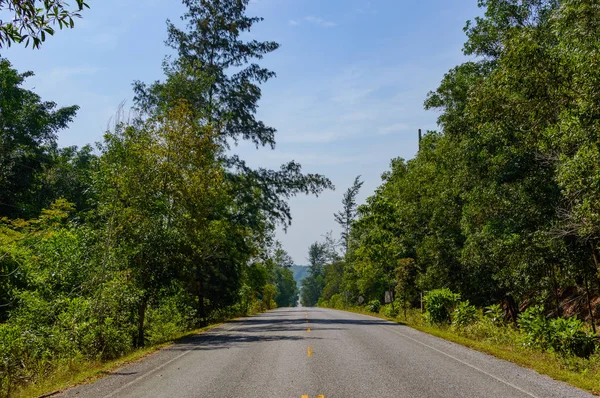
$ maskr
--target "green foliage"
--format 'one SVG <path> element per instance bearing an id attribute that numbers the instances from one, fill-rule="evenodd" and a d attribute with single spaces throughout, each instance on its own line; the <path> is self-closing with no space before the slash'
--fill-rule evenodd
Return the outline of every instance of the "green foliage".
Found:
<path id="1" fill-rule="evenodd" d="M 463 52 L 475 58 L 449 70 L 425 101 L 425 108 L 438 111 L 439 131 L 426 131 L 412 160 L 393 159 L 374 194 L 358 207 L 357 219 L 352 223 L 343 267 L 331 268 L 331 286 L 322 291 L 326 299 L 339 292 L 347 292 L 351 306 L 357 304 L 360 296 L 367 302 L 394 291 L 406 313 L 418 306 L 420 293 L 446 287 L 479 308 L 494 305 L 482 321 L 466 326 L 472 320 L 473 308 L 465 304 L 458 309 L 462 329 L 487 328 L 517 321 L 519 310 L 526 303 L 542 303 L 553 308 L 555 316 L 572 311 L 595 327 L 597 314 L 591 303 L 600 293 L 598 279 L 600 267 L 600 99 L 597 88 L 600 83 L 600 43 L 598 36 L 600 10 L 594 1 L 512 0 L 481 0 L 482 14 L 464 28 L 467 38 Z M 432 322 L 450 323 L 456 299 L 442 300 L 428 314 Z M 564 306 L 570 295 L 579 295 L 586 292 L 576 306 Z M 429 306 L 434 298 L 426 295 L 424 302 Z"/>
<path id="2" fill-rule="evenodd" d="M 446 288 L 442 289 L 435 289 L 428 292 L 424 295 L 423 299 L 425 306 L 425 316 L 430 323 L 437 324 L 447 324 L 451 323 L 452 317 L 451 315 L 458 305 L 460 298 L 460 294 L 454 293 L 449 289 Z M 469 305 L 465 301 L 467 308 Z"/>
<path id="3" fill-rule="evenodd" d="M 0 396 L 5 396 L 21 384 L 34 383 L 62 366 L 114 359 L 144 345 L 164 342 L 199 325 L 283 306 L 296 306 L 299 292 L 291 270 L 292 259 L 273 236 L 278 225 L 285 227 L 291 222 L 288 200 L 298 194 L 318 194 L 334 185 L 319 174 L 303 174 L 299 163 L 289 162 L 278 170 L 250 169 L 241 158 L 229 155 L 229 142 L 246 139 L 263 146 L 275 146 L 274 131 L 255 116 L 260 95 L 259 85 L 275 74 L 250 62 L 278 48 L 275 43 L 244 42 L 239 37 L 260 19 L 245 16 L 247 1 L 222 1 L 186 0 L 188 33 L 169 25 L 169 43 L 178 48 L 180 57 L 165 68 L 166 80 L 149 86 L 136 84 L 136 105 L 140 113 L 125 121 L 120 111 L 113 127 L 96 146 L 58 148 L 56 134 L 69 125 L 79 107 L 60 108 L 21 86 L 31 73 L 19 74 L 6 60 L 0 59 L 0 291 Z M 31 40 L 37 48 L 52 31 L 50 25 L 73 27 L 72 17 L 88 5 L 80 0 L 72 12 L 64 1 L 22 2 L 0 0 L 0 10 L 15 14 L 10 24 L 0 22 L 0 46 Z M 323 264 L 315 264 L 314 304 L 324 287 Z M 333 255 L 327 250 L 327 263 Z"/>
<path id="4" fill-rule="evenodd" d="M 381 308 L 381 304 L 379 300 L 371 300 L 365 307 L 365 309 L 370 312 L 376 313 L 380 313 L 379 312 Z"/>
<path id="5" fill-rule="evenodd" d="M 459 301 L 451 315 L 452 326 L 456 328 L 464 328 L 473 324 L 478 320 L 478 311 L 475 306 L 469 304 L 469 301 Z"/>
<path id="6" fill-rule="evenodd" d="M 5 47 L 10 47 L 13 42 L 20 43 L 24 41 L 26 47 L 31 43 L 33 48 L 39 48 L 46 39 L 46 35 L 53 35 L 55 32 L 54 26 L 58 24 L 59 28 L 74 28 L 74 18 L 80 17 L 80 12 L 85 8 L 89 8 L 88 4 L 83 0 L 76 0 L 76 8 L 72 9 L 67 8 L 69 5 L 63 0 L 28 1 L 12 0 L 0 0 L 0 11 L 8 14 L 11 18 L 5 18 L 11 22 L 0 21 L 0 48 Z"/>
<path id="7" fill-rule="evenodd" d="M 518 324 L 524 334 L 523 339 L 524 345 L 557 352 L 563 355 L 574 355 L 582 357 L 588 357 L 597 349 L 597 337 L 587 333 L 582 322 L 574 317 L 570 318 L 560 318 L 550 319 L 546 317 L 541 306 L 535 306 L 530 308 L 520 314 Z"/>
<path id="8" fill-rule="evenodd" d="M 355 219 L 357 214 L 357 205 L 356 198 L 364 182 L 365 181 L 360 181 L 360 176 L 357 176 L 354 181 L 352 186 L 345 192 L 342 201 L 342 210 L 334 214 L 334 219 L 339 224 L 342 229 L 341 237 L 345 245 L 347 251 L 349 242 L 348 241 L 350 237 L 350 231 L 352 223 Z"/>
<path id="9" fill-rule="evenodd" d="M 390 318 L 394 318 L 398 316 L 399 312 L 399 308 L 397 304 L 393 305 L 394 304 L 387 304 L 382 307 L 382 311 L 383 315 Z"/>
<path id="10" fill-rule="evenodd" d="M 277 307 L 296 307 L 299 297 L 299 291 L 295 281 L 293 278 L 293 274 L 291 270 L 287 268 L 275 267 L 275 284 L 277 291 L 277 293 L 274 299 Z"/>
<path id="11" fill-rule="evenodd" d="M 500 304 L 495 304 L 485 307 L 484 312 L 484 314 L 485 318 L 489 319 L 493 324 L 498 325 L 504 323 L 503 312 L 502 308 Z"/>
<path id="12" fill-rule="evenodd" d="M 37 216 L 41 209 L 60 197 L 51 191 L 51 186 L 45 190 L 41 189 L 44 181 L 43 172 L 53 168 L 55 162 L 52 155 L 52 148 L 56 146 L 57 132 L 66 128 L 73 119 L 79 107 L 73 106 L 59 109 L 54 102 L 44 101 L 35 93 L 22 87 L 28 77 L 32 76 L 33 72 L 18 73 L 6 59 L 0 58 L 0 140 L 0 217 L 19 218 L 31 218 Z"/>
<path id="13" fill-rule="evenodd" d="M 344 309 L 346 306 L 345 301 L 345 297 L 341 294 L 335 294 L 331 296 L 331 297 L 328 301 L 328 305 L 324 305 L 335 309 Z"/>

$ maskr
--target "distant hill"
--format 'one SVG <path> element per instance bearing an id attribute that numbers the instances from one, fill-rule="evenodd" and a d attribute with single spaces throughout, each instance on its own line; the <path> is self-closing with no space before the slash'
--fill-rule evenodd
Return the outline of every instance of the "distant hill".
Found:
<path id="1" fill-rule="evenodd" d="M 303 279 L 307 276 L 309 271 L 309 266 L 294 265 L 289 268 L 292 270 L 294 278 L 299 289 L 300 287 L 301 289 L 301 283 Z"/>

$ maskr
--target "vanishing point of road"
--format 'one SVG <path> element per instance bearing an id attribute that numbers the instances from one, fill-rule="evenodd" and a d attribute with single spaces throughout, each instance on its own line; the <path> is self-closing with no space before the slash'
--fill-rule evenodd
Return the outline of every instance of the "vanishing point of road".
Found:
<path id="1" fill-rule="evenodd" d="M 206 333 L 192 337 L 163 349 L 139 361 L 112 372 L 94 383 L 67 390 L 60 397 L 108 398 L 113 397 L 160 397 L 177 398 L 206 397 L 242 398 L 269 397 L 279 398 L 388 397 L 536 397 L 540 398 L 593 397 L 587 393 L 522 367 L 400 325 L 373 317 L 340 311 L 317 308 L 282 308 L 262 314 L 229 322 Z"/>

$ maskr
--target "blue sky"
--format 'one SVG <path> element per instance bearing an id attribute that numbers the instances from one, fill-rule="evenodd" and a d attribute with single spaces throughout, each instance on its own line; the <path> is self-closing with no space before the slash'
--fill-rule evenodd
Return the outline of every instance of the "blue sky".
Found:
<path id="1" fill-rule="evenodd" d="M 264 58 L 261 64 L 275 71 L 278 77 L 264 85 L 258 117 L 278 130 L 276 149 L 272 151 L 242 144 L 233 149 L 252 165 L 275 168 L 290 160 L 300 161 L 305 172 L 317 172 L 327 175 L 338 188 L 317 197 L 298 197 L 291 200 L 293 223 L 286 233 L 278 231 L 278 237 L 297 263 L 304 264 L 308 246 L 329 230 L 339 233 L 332 214 L 339 209 L 342 194 L 359 173 L 365 182 L 358 201 L 363 202 L 380 183 L 380 177 L 394 157 L 413 158 L 417 148 L 417 129 L 436 129 L 436 112 L 425 111 L 422 105 L 428 91 L 435 89 L 446 70 L 466 60 L 461 51 L 465 36 L 462 29 L 466 21 L 480 14 L 474 0 L 252 0 L 248 13 L 266 18 L 249 34 L 253 39 L 278 41 L 282 48 Z M 59 145 L 82 145 L 100 140 L 121 101 L 131 105 L 133 80 L 149 82 L 162 78 L 161 62 L 169 51 L 164 45 L 167 17 L 177 23 L 185 8 L 176 0 L 89 0 L 91 9 L 86 11 L 73 30 L 59 32 L 36 51 L 15 46 L 0 52 L 20 71 L 32 70 L 36 75 L 26 83 L 46 100 L 52 100 L 63 106 L 76 104 L 82 107 L 70 128 L 59 133 Z"/>

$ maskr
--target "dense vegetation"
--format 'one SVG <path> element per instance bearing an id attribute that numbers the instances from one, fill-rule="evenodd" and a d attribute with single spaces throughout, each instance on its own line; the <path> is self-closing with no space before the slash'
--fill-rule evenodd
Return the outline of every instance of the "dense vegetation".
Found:
<path id="1" fill-rule="evenodd" d="M 485 15 L 467 24 L 464 53 L 473 59 L 448 71 L 437 89 L 428 94 L 424 107 L 438 111 L 440 131 L 428 131 L 421 140 L 419 152 L 413 160 L 393 159 L 380 187 L 358 210 L 358 218 L 352 222 L 344 258 L 319 264 L 313 271 L 321 304 L 333 306 L 367 303 L 374 308 L 386 301 L 397 307 L 420 307 L 421 294 L 443 288 L 449 303 L 435 321 L 452 322 L 450 315 L 454 309 L 473 314 L 472 304 L 481 307 L 500 305 L 507 320 L 525 326 L 535 324 L 541 330 L 584 330 L 584 326 L 572 320 L 570 326 L 538 320 L 540 313 L 552 317 L 576 316 L 586 321 L 594 333 L 600 294 L 600 39 L 600 9 L 596 0 L 479 0 Z M 554 337 L 538 337 L 551 346 Z M 316 301 L 313 293 L 306 305 Z M 527 307 L 536 309 L 520 315 Z"/>
<path id="2" fill-rule="evenodd" d="M 263 83 L 275 74 L 253 62 L 279 47 L 275 42 L 242 41 L 239 37 L 261 19 L 244 16 L 248 1 L 224 1 L 186 0 L 188 29 L 182 32 L 169 23 L 168 42 L 179 55 L 165 62 L 165 80 L 151 84 L 135 82 L 135 113 L 127 119 L 121 111 L 113 127 L 96 146 L 58 148 L 56 135 L 76 117 L 78 106 L 60 108 L 21 86 L 31 73 L 18 73 L 5 58 L 0 63 L 0 395 L 10 394 L 17 386 L 38 381 L 57 368 L 80 361 L 113 359 L 146 344 L 164 341 L 179 333 L 222 319 L 280 306 L 295 306 L 299 292 L 290 269 L 291 258 L 274 238 L 275 227 L 291 223 L 287 199 L 299 193 L 317 194 L 333 185 L 321 175 L 302 174 L 300 165 L 291 161 L 279 170 L 253 169 L 228 151 L 231 142 L 250 139 L 258 147 L 275 145 L 275 129 L 254 118 Z"/>

